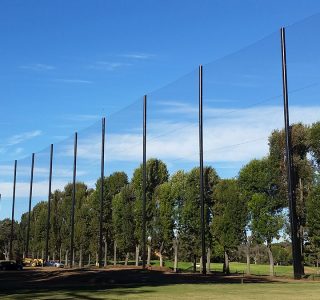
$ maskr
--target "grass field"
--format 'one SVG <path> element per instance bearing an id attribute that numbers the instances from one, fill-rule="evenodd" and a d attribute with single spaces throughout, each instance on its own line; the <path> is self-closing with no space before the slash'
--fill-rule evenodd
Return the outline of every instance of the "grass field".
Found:
<path id="1" fill-rule="evenodd" d="M 267 277 L 269 274 L 269 265 L 256 264 L 250 264 L 250 273 L 253 275 L 262 276 L 266 275 Z M 275 272 L 275 276 L 280 276 L 293 277 L 293 266 L 275 266 L 274 268 Z M 231 273 L 237 273 L 241 274 L 246 272 L 247 266 L 245 263 L 230 262 L 230 269 Z M 180 262 L 178 266 L 182 271 L 192 271 L 193 267 L 192 263 L 188 262 Z M 222 263 L 211 263 L 210 271 L 215 272 L 222 272 L 223 267 Z M 317 274 L 318 270 L 314 267 L 305 267 L 305 271 L 306 275 Z M 172 261 L 165 261 L 165 266 L 173 269 L 173 265 Z M 159 261 L 152 261 L 153 265 L 159 265 Z"/>
<path id="2" fill-rule="evenodd" d="M 148 270 L 143 270 L 139 267 L 109 266 L 105 269 L 91 268 L 78 269 L 34 268 L 27 268 L 22 271 L 0 271 L 0 299 L 85 299 L 89 300 L 94 299 L 187 299 L 288 299 L 320 299 L 320 277 L 310 276 L 298 281 L 291 280 L 292 268 L 287 266 L 275 267 L 280 276 L 268 277 L 268 265 L 252 265 L 252 271 L 260 274 L 260 276 L 248 276 L 240 273 L 246 266 L 245 264 L 231 263 L 231 270 L 239 273 L 227 277 L 220 272 L 213 272 L 205 276 L 186 272 L 178 273 L 171 272 L 167 269 L 157 268 L 155 260 L 152 268 Z M 222 264 L 212 264 L 214 271 L 221 271 Z M 190 269 L 190 263 L 181 263 L 179 268 Z M 315 268 L 307 271 L 316 272 Z M 170 267 L 169 261 L 165 266 Z"/>
<path id="3" fill-rule="evenodd" d="M 283 300 L 288 299 L 292 300 L 297 299 L 309 299 L 307 300 L 319 299 L 320 291 L 320 283 L 307 282 L 309 283 L 296 282 L 292 283 L 283 283 L 229 284 L 184 284 L 165 286 L 158 286 L 154 287 L 148 286 L 136 287 L 125 287 L 103 290 L 75 290 L 61 291 L 57 290 L 53 291 L 40 292 L 14 293 L 10 295 L 2 297 L 2 299 L 93 299 L 166 299 L 234 299 L 276 299 Z"/>

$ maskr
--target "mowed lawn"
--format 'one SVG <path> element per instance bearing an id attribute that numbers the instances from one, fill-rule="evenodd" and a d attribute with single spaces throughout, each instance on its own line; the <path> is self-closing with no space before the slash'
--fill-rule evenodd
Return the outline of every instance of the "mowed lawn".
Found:
<path id="1" fill-rule="evenodd" d="M 265 264 L 266 265 L 258 264 L 250 264 L 250 274 L 260 276 L 269 275 L 269 265 Z M 293 266 L 274 266 L 275 276 L 280 276 L 293 277 Z M 241 274 L 246 272 L 247 266 L 245 263 L 231 262 L 230 265 L 230 269 L 231 273 L 237 273 Z M 186 271 L 190 272 L 193 268 L 193 264 L 189 262 L 179 262 L 178 267 L 182 271 Z M 211 263 L 210 271 L 217 272 L 222 272 L 223 268 L 223 263 Z M 305 274 L 308 275 L 320 273 L 320 269 L 313 267 L 305 266 Z M 165 267 L 173 268 L 173 263 L 170 261 L 165 261 Z M 153 265 L 159 265 L 159 261 L 152 261 Z M 319 298 L 320 300 L 320 295 Z"/>
<path id="2" fill-rule="evenodd" d="M 320 299 L 320 277 L 311 275 L 296 281 L 292 280 L 292 266 L 275 266 L 277 276 L 273 278 L 269 277 L 269 265 L 251 265 L 252 273 L 261 276 L 246 276 L 241 274 L 246 268 L 246 264 L 240 263 L 231 263 L 231 272 L 239 274 L 232 276 L 225 276 L 220 273 L 213 273 L 204 277 L 198 273 L 194 274 L 190 273 L 193 264 L 186 262 L 180 262 L 179 267 L 183 271 L 177 274 L 163 271 L 156 267 L 158 261 L 153 261 L 153 268 L 147 271 L 133 268 L 126 269 L 121 267 L 102 269 L 91 268 L 83 269 L 74 269 L 38 268 L 6 273 L 0 272 L 0 299 L 19 299 L 23 300 L 34 299 L 158 299 L 266 299 L 311 299 Z M 222 264 L 213 263 L 210 270 L 222 272 Z M 306 268 L 306 274 L 313 274 L 317 273 L 317 268 Z M 166 261 L 165 266 L 169 268 L 173 266 L 170 261 Z"/>
<path id="3" fill-rule="evenodd" d="M 306 299 L 311 300 L 320 298 L 320 282 L 291 282 L 289 283 L 265 283 L 213 284 L 183 284 L 159 286 L 152 287 L 148 286 L 135 287 L 124 287 L 105 290 L 77 290 L 40 292 L 14 293 L 8 296 L 1 297 L 4 299 L 94 299 L 166 299 L 164 300 L 173 299 L 239 299 Z"/>

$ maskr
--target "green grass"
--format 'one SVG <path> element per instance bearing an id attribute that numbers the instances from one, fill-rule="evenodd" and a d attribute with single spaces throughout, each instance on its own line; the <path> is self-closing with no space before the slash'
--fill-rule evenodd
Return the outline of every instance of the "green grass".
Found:
<path id="1" fill-rule="evenodd" d="M 250 264 L 250 273 L 253 275 L 269 275 L 269 265 L 256 264 Z M 275 266 L 274 268 L 276 276 L 282 276 L 293 277 L 293 270 L 292 266 Z M 230 262 L 230 269 L 231 273 L 245 273 L 248 266 L 244 263 Z M 179 262 L 177 267 L 183 271 L 193 271 L 193 264 L 189 262 Z M 223 263 L 211 263 L 210 271 L 222 272 L 223 268 Z M 305 267 L 305 274 L 316 274 L 318 269 L 314 267 Z M 173 261 L 165 261 L 165 267 L 173 268 Z M 159 265 L 159 261 L 152 261 L 153 265 Z"/>
<path id="2" fill-rule="evenodd" d="M 262 299 L 288 299 L 292 300 L 297 299 L 309 299 L 307 300 L 319 299 L 320 291 L 320 283 L 312 282 L 294 282 L 290 283 L 281 283 L 231 284 L 191 284 L 169 285 L 152 287 L 148 286 L 136 287 L 138 288 L 130 287 L 117 288 L 106 290 L 82 290 L 78 290 L 39 292 L 34 291 L 26 293 L 12 294 L 9 296 L 2 297 L 2 299 L 21 299 L 25 300 L 30 299 L 160 299 L 217 299 Z"/>

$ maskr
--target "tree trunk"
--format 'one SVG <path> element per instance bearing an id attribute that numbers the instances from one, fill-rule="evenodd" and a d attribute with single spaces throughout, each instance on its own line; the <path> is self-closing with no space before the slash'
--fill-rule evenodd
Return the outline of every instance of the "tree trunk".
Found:
<path id="1" fill-rule="evenodd" d="M 96 253 L 95 266 L 98 267 L 99 267 L 99 256 L 97 251 Z"/>
<path id="2" fill-rule="evenodd" d="M 129 265 L 128 264 L 129 257 L 129 253 L 126 253 L 125 260 L 125 266 Z"/>
<path id="3" fill-rule="evenodd" d="M 161 269 L 163 266 L 163 258 L 162 254 L 163 248 L 163 243 L 162 241 L 159 251 L 159 257 L 160 263 L 159 261 L 160 267 Z"/>
<path id="4" fill-rule="evenodd" d="M 42 268 L 44 264 L 44 250 L 42 249 L 41 255 L 42 263 Z"/>
<path id="5" fill-rule="evenodd" d="M 304 269 L 304 252 L 305 254 L 304 245 L 304 228 L 303 224 L 300 224 L 299 229 L 299 235 L 301 250 L 301 267 L 302 275 L 304 275 L 305 274 Z M 300 201 L 302 206 L 305 207 L 304 198 L 303 187 L 303 183 L 301 178 L 299 178 L 300 199 Z"/>
<path id="6" fill-rule="evenodd" d="M 61 263 L 62 255 L 62 249 L 60 246 L 59 253 L 59 263 Z"/>
<path id="7" fill-rule="evenodd" d="M 91 254 L 89 253 L 88 263 L 88 267 L 90 267 L 91 263 Z"/>
<path id="8" fill-rule="evenodd" d="M 104 267 L 108 266 L 107 265 L 107 242 L 105 238 L 104 247 Z"/>
<path id="9" fill-rule="evenodd" d="M 117 259 L 117 244 L 115 240 L 114 242 L 114 262 L 113 260 L 114 267 L 116 265 Z"/>
<path id="10" fill-rule="evenodd" d="M 206 265 L 207 273 L 210 273 L 211 261 L 211 248 L 208 248 L 207 251 L 207 256 Z"/>
<path id="11" fill-rule="evenodd" d="M 7 245 L 9 244 L 5 245 L 4 252 L 3 254 L 5 255 L 5 260 L 8 261 L 10 260 L 10 258 L 9 245 Z"/>
<path id="12" fill-rule="evenodd" d="M 227 275 L 231 274 L 230 273 L 229 261 L 229 257 L 227 252 L 225 249 L 224 254 L 224 259 L 223 272 Z"/>
<path id="13" fill-rule="evenodd" d="M 246 274 L 249 275 L 250 275 L 251 271 L 250 270 L 250 239 L 248 236 L 246 246 L 246 259 L 247 265 Z"/>
<path id="14" fill-rule="evenodd" d="M 53 261 L 55 261 L 55 251 L 53 251 Z"/>
<path id="15" fill-rule="evenodd" d="M 267 251 L 269 259 L 270 269 L 270 276 L 273 277 L 274 275 L 274 260 L 273 255 L 271 250 L 271 246 L 268 242 L 267 247 Z"/>
<path id="16" fill-rule="evenodd" d="M 80 248 L 79 261 L 79 268 L 82 268 L 82 247 Z"/>
<path id="17" fill-rule="evenodd" d="M 178 266 L 178 240 L 176 239 L 174 239 L 174 244 L 173 242 L 174 250 L 174 272 L 177 272 Z"/>
<path id="18" fill-rule="evenodd" d="M 73 248 L 72 259 L 72 265 L 74 268 L 75 264 L 75 251 Z"/>
<path id="19" fill-rule="evenodd" d="M 68 266 L 68 250 L 66 250 L 65 259 L 65 266 Z"/>
<path id="20" fill-rule="evenodd" d="M 193 259 L 194 257 L 193 262 L 193 272 L 196 273 L 196 267 L 197 263 L 196 259 L 196 255 L 194 255 Z"/>
<path id="21" fill-rule="evenodd" d="M 147 246 L 148 250 L 147 248 L 148 255 L 147 253 L 148 256 L 147 257 L 147 266 L 151 266 L 151 245 L 148 244 Z"/>
<path id="22" fill-rule="evenodd" d="M 140 249 L 139 245 L 136 245 L 136 251 L 135 258 L 136 262 L 135 263 L 136 266 L 139 266 L 139 247 Z"/>

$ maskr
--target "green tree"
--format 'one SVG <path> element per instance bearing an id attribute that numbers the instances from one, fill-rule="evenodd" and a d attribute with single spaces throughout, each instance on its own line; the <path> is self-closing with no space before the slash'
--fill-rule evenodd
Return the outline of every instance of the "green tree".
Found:
<path id="1" fill-rule="evenodd" d="M 310 151 L 310 143 L 312 145 L 311 150 L 316 158 L 318 154 L 316 137 L 320 134 L 317 131 L 319 125 L 315 125 L 310 135 L 310 128 L 300 123 L 291 126 L 290 128 L 292 147 L 293 173 L 293 181 L 294 195 L 296 199 L 297 223 L 299 244 L 301 244 L 302 254 L 302 260 L 301 264 L 303 269 L 304 237 L 305 237 L 306 215 L 306 200 L 311 189 L 313 177 L 313 170 L 312 165 L 307 156 Z M 288 206 L 287 189 L 287 172 L 285 154 L 285 143 L 286 143 L 284 130 L 274 130 L 269 138 L 270 159 L 275 168 L 274 169 L 278 174 L 278 178 L 277 182 L 281 193 L 283 195 L 283 199 L 287 199 L 286 206 Z"/>
<path id="2" fill-rule="evenodd" d="M 308 238 L 310 245 L 310 251 L 314 257 L 317 265 L 319 265 L 320 253 L 320 185 L 318 184 L 314 186 L 307 200 L 307 224 Z"/>
<path id="3" fill-rule="evenodd" d="M 171 182 L 165 182 L 157 187 L 154 194 L 153 199 L 154 204 L 155 208 L 155 212 L 152 224 L 152 229 L 153 243 L 159 255 L 160 261 L 160 267 L 164 266 L 163 265 L 163 253 L 170 254 L 170 249 L 172 249 L 172 245 L 174 236 L 175 223 L 174 214 L 174 210 L 175 200 Z"/>
<path id="4" fill-rule="evenodd" d="M 33 253 L 37 253 L 37 257 L 40 257 L 45 249 L 46 237 L 47 222 L 47 218 L 48 206 L 46 201 L 41 201 L 34 206 L 32 212 L 31 224 L 30 229 L 30 237 L 31 235 L 30 244 Z"/>
<path id="5" fill-rule="evenodd" d="M 130 184 L 126 184 L 121 190 L 118 194 L 113 197 L 112 204 L 112 221 L 113 225 L 116 244 L 121 254 L 125 255 L 125 264 L 127 265 L 129 254 L 134 251 L 135 243 L 133 236 L 134 236 L 134 217 L 133 212 L 135 197 L 134 192 Z"/>
<path id="6" fill-rule="evenodd" d="M 279 238 L 280 232 L 284 225 L 284 221 L 282 212 L 284 204 L 277 183 L 277 172 L 274 171 L 274 167 L 270 159 L 265 158 L 260 160 L 253 160 L 241 169 L 238 178 L 242 194 L 247 199 L 250 218 L 250 227 L 254 240 L 261 244 L 266 243 L 269 258 L 270 268 L 270 275 L 274 276 L 274 260 L 271 247 L 273 239 Z"/>
<path id="7" fill-rule="evenodd" d="M 224 271 L 227 275 L 230 273 L 229 264 L 229 259 L 230 251 L 234 250 L 245 240 L 245 229 L 247 221 L 247 204 L 244 197 L 241 197 L 238 186 L 237 181 L 233 179 L 228 180 L 222 180 L 216 185 L 214 198 L 215 200 L 213 207 L 213 218 L 211 228 L 213 238 L 223 249 L 225 258 L 224 263 Z"/>
<path id="8" fill-rule="evenodd" d="M 9 260 L 10 256 L 9 249 L 10 245 L 11 229 L 11 219 L 7 218 L 0 221 L 0 256 L 7 260 Z M 13 246 L 13 250 L 12 252 L 16 254 L 16 253 L 20 252 L 18 250 L 17 235 L 19 228 L 18 222 L 15 221 L 14 224 Z"/>
<path id="9" fill-rule="evenodd" d="M 57 253 L 61 253 L 60 248 L 61 250 L 62 244 L 61 222 L 60 210 L 60 206 L 62 205 L 63 198 L 63 194 L 60 190 L 56 190 L 52 193 L 51 202 L 50 227 L 49 245 L 49 249 L 51 249 L 52 254 L 52 258 L 55 259 Z M 61 257 L 58 258 L 61 259 Z"/>
<path id="10" fill-rule="evenodd" d="M 114 242 L 114 236 L 112 220 L 112 201 L 113 197 L 121 191 L 122 187 L 128 184 L 128 178 L 125 172 L 114 172 L 109 176 L 104 178 L 103 182 L 104 186 L 103 205 L 103 236 L 109 246 Z M 101 178 L 99 178 L 96 183 L 96 188 L 90 196 L 88 201 L 88 205 L 90 210 L 90 214 L 92 217 L 90 227 L 90 231 L 92 235 L 92 239 L 89 248 L 89 253 L 97 253 L 98 251 L 99 244 L 100 205 Z M 110 249 L 111 247 L 107 248 Z"/>
<path id="11" fill-rule="evenodd" d="M 310 151 L 314 160 L 316 166 L 319 171 L 320 163 L 320 122 L 315 122 L 310 128 L 309 139 L 309 143 Z"/>
<path id="12" fill-rule="evenodd" d="M 147 164 L 146 200 L 146 234 L 151 236 L 152 232 L 151 222 L 154 216 L 154 207 L 152 202 L 152 198 L 154 193 L 157 186 L 163 183 L 168 181 L 169 175 L 166 165 L 161 160 L 155 159 L 148 159 Z M 135 196 L 136 198 L 134 210 L 135 210 L 135 237 L 136 245 L 142 245 L 142 223 L 143 191 L 142 186 L 143 180 L 143 166 L 141 163 L 140 167 L 135 170 L 133 176 L 131 183 L 134 190 Z"/>
<path id="13" fill-rule="evenodd" d="M 201 253 L 201 229 L 200 206 L 200 172 L 199 168 L 194 168 L 186 175 L 186 180 L 184 200 L 181 211 L 181 220 L 179 226 L 179 232 L 180 248 L 179 252 L 188 260 L 193 260 L 196 256 L 200 257 Z M 212 218 L 213 192 L 215 186 L 219 180 L 219 178 L 215 170 L 210 167 L 204 167 L 204 191 L 205 213 L 205 229 L 207 245 L 208 247 L 212 247 L 212 238 L 210 232 L 210 225 Z"/>

